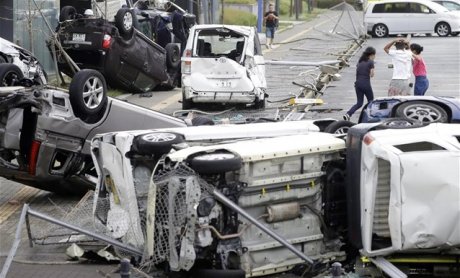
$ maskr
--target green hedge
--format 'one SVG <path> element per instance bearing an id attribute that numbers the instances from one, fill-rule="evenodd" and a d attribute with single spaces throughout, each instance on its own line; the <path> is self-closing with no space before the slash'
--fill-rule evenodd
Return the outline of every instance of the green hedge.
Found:
<path id="1" fill-rule="evenodd" d="M 227 8 L 224 11 L 224 24 L 237 25 L 252 26 L 256 26 L 257 24 L 257 17 L 251 13 L 235 9 Z"/>

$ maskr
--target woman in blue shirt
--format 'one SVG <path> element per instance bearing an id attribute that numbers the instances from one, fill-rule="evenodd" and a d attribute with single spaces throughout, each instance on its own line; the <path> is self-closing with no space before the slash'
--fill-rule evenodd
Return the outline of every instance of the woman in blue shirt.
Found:
<path id="1" fill-rule="evenodd" d="M 371 101 L 375 98 L 374 97 L 370 79 L 374 76 L 374 61 L 376 53 L 375 48 L 371 47 L 367 47 L 361 56 L 358 62 L 356 72 L 355 90 L 357 98 L 357 102 L 353 105 L 343 117 L 343 119 L 348 121 L 355 111 L 363 105 L 364 95 L 369 103 Z"/>

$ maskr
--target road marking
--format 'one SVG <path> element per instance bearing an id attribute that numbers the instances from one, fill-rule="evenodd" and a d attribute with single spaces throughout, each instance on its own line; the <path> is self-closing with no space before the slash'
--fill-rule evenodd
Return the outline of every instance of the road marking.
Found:
<path id="1" fill-rule="evenodd" d="M 25 186 L 19 190 L 11 199 L 2 205 L 0 207 L 0 224 L 1 224 L 5 221 L 19 209 L 23 207 L 21 206 L 26 203 L 31 201 L 35 195 L 41 191 L 41 190 L 27 186 Z"/>
<path id="2" fill-rule="evenodd" d="M 157 104 L 149 108 L 156 111 L 160 111 L 171 105 L 173 103 L 177 102 L 182 99 L 182 95 L 181 92 L 179 92 L 175 94 Z"/>

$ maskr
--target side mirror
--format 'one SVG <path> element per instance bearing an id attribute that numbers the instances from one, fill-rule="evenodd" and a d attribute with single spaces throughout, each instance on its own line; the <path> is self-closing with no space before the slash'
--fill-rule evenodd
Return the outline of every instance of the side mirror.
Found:
<path id="1" fill-rule="evenodd" d="M 142 16 L 146 18 L 149 18 L 150 16 L 147 12 L 143 11 L 139 14 Z"/>

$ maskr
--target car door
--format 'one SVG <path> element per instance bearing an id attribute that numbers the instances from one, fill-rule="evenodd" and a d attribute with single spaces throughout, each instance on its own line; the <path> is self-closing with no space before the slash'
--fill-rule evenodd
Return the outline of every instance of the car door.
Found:
<path id="1" fill-rule="evenodd" d="M 438 16 L 435 12 L 425 5 L 420 3 L 413 2 L 409 4 L 410 8 L 410 17 L 412 20 L 410 21 L 411 29 L 414 33 L 430 33 L 434 32 L 434 29 Z"/>
<path id="2" fill-rule="evenodd" d="M 391 21 L 391 25 L 387 27 L 389 27 L 389 32 L 393 34 L 404 33 L 411 33 L 411 15 L 409 12 L 409 2 L 394 2 L 391 6 L 391 13 L 388 14 L 388 17 Z"/>

